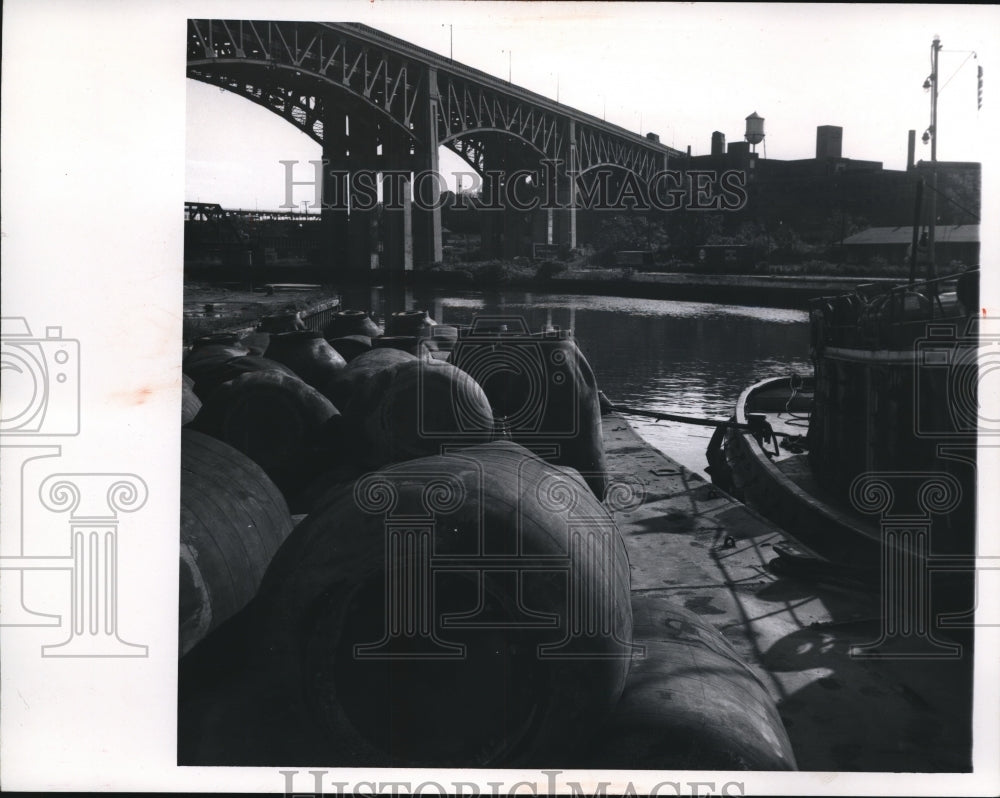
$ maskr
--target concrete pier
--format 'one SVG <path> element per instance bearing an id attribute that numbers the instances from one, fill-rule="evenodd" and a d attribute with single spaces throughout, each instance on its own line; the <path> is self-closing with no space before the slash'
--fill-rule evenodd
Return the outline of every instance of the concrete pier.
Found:
<path id="1" fill-rule="evenodd" d="M 959 658 L 949 660 L 861 659 L 850 656 L 850 648 L 878 641 L 883 627 L 880 596 L 845 582 L 813 576 L 800 578 L 773 574 L 768 565 L 776 556 L 773 546 L 789 538 L 769 522 L 643 441 L 622 416 L 611 414 L 602 421 L 609 470 L 637 477 L 645 491 L 644 501 L 632 510 L 615 514 L 629 555 L 636 626 L 656 624 L 656 619 L 638 616 L 651 610 L 650 596 L 661 597 L 695 612 L 721 632 L 763 680 L 776 701 L 801 771 L 960 772 L 971 768 L 972 670 L 971 634 Z"/>

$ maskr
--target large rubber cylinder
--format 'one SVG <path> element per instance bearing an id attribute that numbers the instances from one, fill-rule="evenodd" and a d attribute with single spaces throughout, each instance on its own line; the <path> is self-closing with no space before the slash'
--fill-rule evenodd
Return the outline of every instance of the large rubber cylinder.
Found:
<path id="1" fill-rule="evenodd" d="M 416 360 L 414 355 L 391 348 L 371 349 L 351 360 L 343 370 L 333 376 L 322 389 L 323 394 L 339 408 L 346 412 L 352 402 L 369 403 L 383 392 L 385 384 L 384 374 L 396 364 Z"/>
<path id="2" fill-rule="evenodd" d="M 191 375 L 194 379 L 194 392 L 204 402 L 220 385 L 244 374 L 259 371 L 276 371 L 292 376 L 298 376 L 290 368 L 274 360 L 258 356 L 248 354 L 220 362 L 208 361 L 199 364 L 197 368 L 193 369 Z"/>
<path id="3" fill-rule="evenodd" d="M 323 330 L 324 337 L 328 339 L 357 335 L 361 335 L 371 338 L 380 335 L 381 331 L 375 323 L 369 316 L 367 312 L 358 310 L 343 310 L 335 313 Z"/>
<path id="4" fill-rule="evenodd" d="M 379 393 L 372 397 L 373 401 L 351 401 L 344 412 L 348 428 L 356 418 L 360 437 L 359 451 L 366 465 L 377 468 L 392 463 L 437 454 L 446 446 L 470 445 L 490 442 L 493 430 L 493 416 L 488 399 L 479 384 L 463 371 L 447 363 L 428 359 L 414 359 L 395 364 L 381 381 Z"/>
<path id="5" fill-rule="evenodd" d="M 254 331 L 243 335 L 240 339 L 240 343 L 249 350 L 249 354 L 259 356 L 263 356 L 270 342 L 270 333 L 261 331 Z"/>
<path id="6" fill-rule="evenodd" d="M 194 391 L 194 380 L 186 374 L 182 374 L 182 426 L 187 424 L 194 420 L 201 408 L 202 404 L 200 400 Z"/>
<path id="7" fill-rule="evenodd" d="M 257 327 L 257 331 L 275 334 L 280 333 L 305 330 L 306 326 L 301 316 L 301 312 L 294 311 L 269 315 L 262 318 Z"/>
<path id="8" fill-rule="evenodd" d="M 280 492 L 261 469 L 242 454 L 223 442 L 186 428 L 182 433 L 180 534 L 180 655 L 185 654 L 211 631 L 240 610 L 252 599 L 274 554 L 292 529 L 292 521 Z"/>
<path id="9" fill-rule="evenodd" d="M 223 346 L 230 345 L 238 345 L 240 342 L 240 337 L 238 333 L 230 332 L 217 332 L 203 335 L 196 338 L 192 344 L 192 348 L 197 349 L 206 346 L 212 346 L 219 345 Z"/>
<path id="10" fill-rule="evenodd" d="M 297 527 L 275 557 L 254 602 L 225 629 L 205 640 L 181 668 L 181 763 L 188 765 L 273 765 L 499 767 L 536 767 L 568 758 L 585 744 L 612 710 L 624 686 L 632 653 L 628 561 L 615 523 L 573 470 L 555 468 L 515 444 L 496 442 L 455 453 L 399 464 L 362 478 L 352 487 L 334 491 Z"/>
<path id="11" fill-rule="evenodd" d="M 183 372 L 190 375 L 197 381 L 199 372 L 225 362 L 230 359 L 248 354 L 249 350 L 241 343 L 235 335 L 207 336 L 197 341 L 183 359 Z"/>
<path id="12" fill-rule="evenodd" d="M 206 401 L 194 424 L 198 430 L 224 441 L 245 454 L 260 466 L 285 494 L 321 471 L 326 454 L 320 445 L 321 433 L 329 419 L 338 414 L 338 410 L 321 394 L 298 378 L 276 371 L 257 371 L 240 376 L 220 386 Z"/>
<path id="13" fill-rule="evenodd" d="M 458 328 L 451 325 L 439 324 L 430 329 L 430 338 L 442 349 L 446 349 L 449 351 L 454 348 L 454 344 L 458 339 Z"/>
<path id="14" fill-rule="evenodd" d="M 536 450 L 552 463 L 578 469 L 598 499 L 603 499 L 607 485 L 606 467 L 597 382 L 591 367 L 573 339 L 555 334 L 531 335 L 483 335 L 476 333 L 460 338 L 449 360 L 478 381 L 486 393 L 504 437 Z"/>
<path id="15" fill-rule="evenodd" d="M 284 364 L 293 370 L 302 380 L 318 389 L 322 388 L 328 381 L 346 366 L 346 361 L 319 333 L 308 331 L 271 334 L 269 345 L 265 353 L 265 357 Z"/>
<path id="16" fill-rule="evenodd" d="M 429 337 L 437 323 L 425 310 L 415 310 L 411 311 L 402 311 L 393 313 L 388 320 L 386 334 L 392 336 L 404 336 Z"/>
<path id="17" fill-rule="evenodd" d="M 666 598 L 647 595 L 633 598 L 635 644 L 644 648 L 644 655 L 634 661 L 627 686 L 613 714 L 590 749 L 565 766 L 587 768 L 598 762 L 603 770 L 759 770 L 776 771 L 797 769 L 792 747 L 774 701 L 764 684 L 719 632 L 694 613 L 674 605 Z"/>
<path id="18" fill-rule="evenodd" d="M 367 336 L 359 335 L 350 335 L 328 340 L 330 344 L 348 363 L 356 357 L 368 351 L 372 348 L 372 339 Z"/>
<path id="19" fill-rule="evenodd" d="M 373 348 L 386 348 L 399 350 L 414 355 L 418 355 L 418 345 L 423 339 L 419 339 L 415 336 L 380 336 L 371 340 Z"/>

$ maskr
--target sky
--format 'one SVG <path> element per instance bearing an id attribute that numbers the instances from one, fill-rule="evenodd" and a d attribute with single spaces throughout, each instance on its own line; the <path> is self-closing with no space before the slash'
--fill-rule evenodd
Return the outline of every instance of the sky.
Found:
<path id="1" fill-rule="evenodd" d="M 977 110 L 977 65 L 984 68 L 984 103 L 1000 97 L 1000 8 L 979 6 L 794 4 L 554 3 L 418 3 L 401 0 L 376 0 L 372 2 L 297 6 L 282 18 L 299 18 L 315 8 L 315 19 L 362 22 L 454 59 L 599 117 L 637 133 L 657 132 L 663 143 L 699 155 L 709 152 L 712 131 L 724 132 L 727 142 L 742 140 L 746 116 L 755 111 L 765 118 L 766 140 L 757 151 L 770 158 L 787 160 L 813 157 L 817 125 L 843 126 L 843 156 L 882 162 L 887 169 L 905 169 L 908 129 L 917 130 L 917 159 L 930 159 L 930 148 L 919 141 L 929 122 L 930 94 L 921 87 L 930 70 L 930 47 L 935 34 L 941 37 L 938 159 L 980 161 L 990 156 L 986 106 Z M 306 161 L 320 157 L 319 146 L 276 115 L 233 94 L 188 79 L 186 200 L 219 202 L 225 207 L 274 209 L 284 202 L 284 170 L 278 160 L 301 160 L 300 180 L 311 175 Z M 442 156 L 442 172 L 468 168 L 458 157 Z M 295 202 L 312 199 L 308 188 L 296 189 Z"/>

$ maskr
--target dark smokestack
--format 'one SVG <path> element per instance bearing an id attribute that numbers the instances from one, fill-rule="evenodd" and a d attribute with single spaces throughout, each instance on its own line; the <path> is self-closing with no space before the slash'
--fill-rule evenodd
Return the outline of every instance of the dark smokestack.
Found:
<path id="1" fill-rule="evenodd" d="M 909 171 L 913 169 L 915 156 L 915 139 L 916 135 L 915 130 L 908 130 L 908 137 L 907 162 L 906 170 Z"/>
<path id="2" fill-rule="evenodd" d="M 838 159 L 842 157 L 842 138 L 843 128 L 838 126 L 826 125 L 817 127 L 816 159 L 830 158 L 834 158 Z"/>
<path id="3" fill-rule="evenodd" d="M 725 143 L 725 134 L 718 131 L 712 132 L 711 145 L 711 156 L 719 156 L 724 155 L 726 150 Z"/>

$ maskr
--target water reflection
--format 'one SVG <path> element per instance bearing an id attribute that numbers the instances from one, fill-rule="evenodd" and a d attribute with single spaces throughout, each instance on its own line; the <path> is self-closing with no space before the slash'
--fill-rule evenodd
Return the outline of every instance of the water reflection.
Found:
<path id="1" fill-rule="evenodd" d="M 805 311 L 665 300 L 519 292 L 417 291 L 407 297 L 407 307 L 428 309 L 441 323 L 470 324 L 477 314 L 511 314 L 523 316 L 532 330 L 540 330 L 547 324 L 572 330 L 592 365 L 601 387 L 613 402 L 645 409 L 719 419 L 729 418 L 740 393 L 748 385 L 763 378 L 797 372 L 810 374 L 808 320 Z M 693 470 L 703 474 L 706 448 L 712 428 L 630 418 L 630 422 L 648 441 Z"/>

